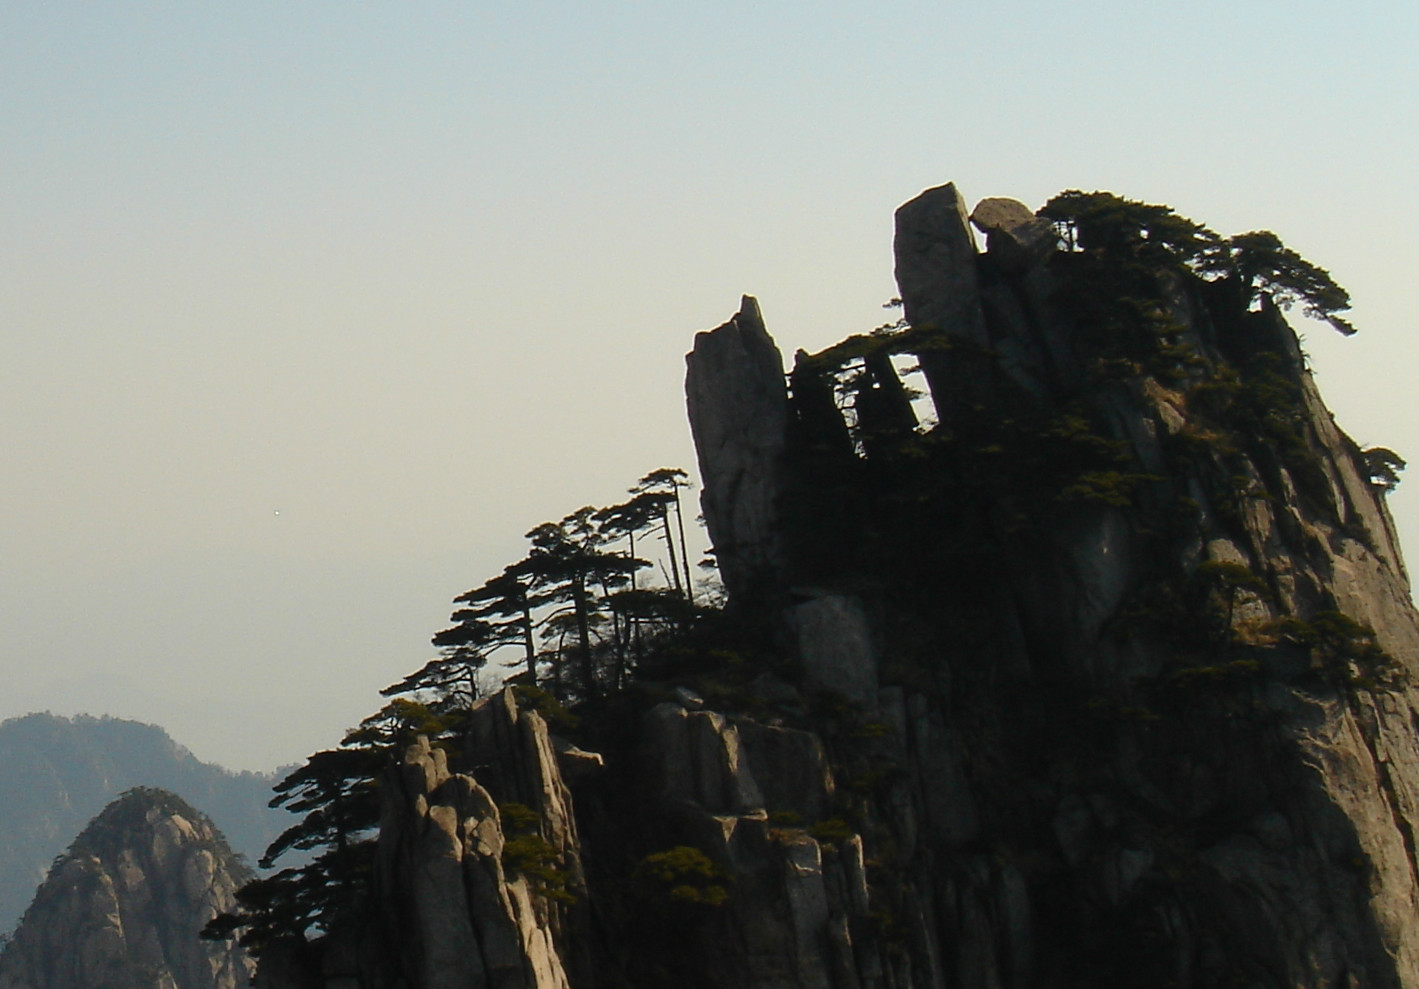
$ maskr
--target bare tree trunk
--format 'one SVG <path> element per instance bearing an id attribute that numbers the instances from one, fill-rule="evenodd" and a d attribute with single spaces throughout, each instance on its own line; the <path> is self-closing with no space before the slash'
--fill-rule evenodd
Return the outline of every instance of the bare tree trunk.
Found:
<path id="1" fill-rule="evenodd" d="M 670 561 L 670 569 L 673 576 L 674 589 L 684 597 L 685 591 L 682 585 L 681 578 L 675 546 L 674 536 L 671 530 L 668 504 L 662 503 L 661 507 L 662 525 Z"/>
<path id="2" fill-rule="evenodd" d="M 675 502 L 675 512 L 680 543 L 681 559 L 685 574 L 685 592 L 687 599 L 693 603 L 694 599 L 693 584 L 687 550 L 681 503 L 679 495 L 679 488 L 677 484 L 673 490 Z"/>
<path id="3" fill-rule="evenodd" d="M 533 622 L 527 597 L 525 590 L 521 597 L 520 602 L 522 609 L 522 627 L 527 668 L 530 682 L 534 687 L 538 686 L 536 667 L 536 653 L 533 632 Z"/>
<path id="4" fill-rule="evenodd" d="M 592 660 L 589 624 L 589 616 L 584 575 L 579 574 L 574 578 L 573 587 L 574 606 L 578 632 L 580 656 L 579 661 L 588 700 L 595 701 L 598 695 L 594 674 L 594 665 Z"/>

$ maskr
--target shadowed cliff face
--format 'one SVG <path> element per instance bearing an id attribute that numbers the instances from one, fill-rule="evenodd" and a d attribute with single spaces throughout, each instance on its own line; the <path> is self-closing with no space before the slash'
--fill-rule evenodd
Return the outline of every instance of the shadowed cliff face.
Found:
<path id="1" fill-rule="evenodd" d="M 799 354 L 788 391 L 775 392 L 789 419 L 781 488 L 756 500 L 787 546 L 782 587 L 805 684 L 837 682 L 888 730 L 878 752 L 902 778 L 874 788 L 863 836 L 903 870 L 895 886 L 873 887 L 874 898 L 907 926 L 912 985 L 1415 985 L 1419 977 L 1413 828 L 1419 808 L 1414 679 L 1419 670 L 1419 629 L 1391 520 L 1360 452 L 1324 410 L 1291 330 L 1265 295 L 1245 300 L 1236 284 L 1095 252 L 1055 250 L 1050 227 L 990 200 L 997 219 L 986 253 L 978 253 L 960 194 L 950 185 L 924 193 L 897 211 L 897 273 L 910 326 L 892 337 L 856 338 L 818 355 Z M 892 361 L 906 355 L 920 365 L 939 423 L 918 425 Z M 700 446 L 711 537 L 722 527 L 715 449 Z M 824 645 L 862 638 L 857 609 L 873 633 L 857 664 Z M 690 358 L 692 393 L 714 372 Z M 692 426 L 726 413 L 692 408 Z"/>
<path id="2" fill-rule="evenodd" d="M 266 949 L 259 986 L 656 986 L 815 989 L 1419 986 L 1416 867 L 1419 629 L 1392 526 L 1362 454 L 1334 425 L 1314 389 L 1293 334 L 1271 301 L 1224 275 L 1208 281 L 1122 237 L 1110 249 L 1062 250 L 1052 227 L 1012 200 L 986 200 L 973 214 L 988 240 L 980 251 L 959 193 L 945 185 L 898 210 L 897 271 L 907 318 L 900 328 L 798 356 L 786 381 L 753 299 L 722 327 L 697 337 L 686 380 L 709 527 L 731 602 L 724 616 L 691 630 L 627 689 L 562 721 L 558 740 L 530 695 L 483 699 L 448 752 L 417 743 L 384 783 L 374 913 L 314 941 Z M 925 422 L 905 365 L 919 370 L 934 416 Z"/>
<path id="3" fill-rule="evenodd" d="M 216 913 L 233 908 L 235 888 L 251 877 L 207 819 L 168 792 L 142 789 L 129 791 L 107 807 L 57 860 L 0 958 L 0 985 L 8 989 L 232 989 L 246 985 L 252 969 L 241 948 L 199 940 L 198 932 Z"/>

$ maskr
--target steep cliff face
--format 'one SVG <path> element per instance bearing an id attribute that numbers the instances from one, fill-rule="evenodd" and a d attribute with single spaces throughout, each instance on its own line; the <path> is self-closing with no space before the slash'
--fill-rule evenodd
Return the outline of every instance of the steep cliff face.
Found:
<path id="1" fill-rule="evenodd" d="M 421 741 L 386 780 L 374 886 L 378 915 L 263 954 L 259 983 L 268 986 L 646 986 L 875 989 L 1034 987 L 1419 986 L 1419 904 L 1414 829 L 1419 820 L 1419 626 L 1392 526 L 1366 460 L 1321 405 L 1291 329 L 1255 282 L 1179 264 L 1146 235 L 1089 238 L 1075 250 L 1021 203 L 988 199 L 971 213 L 952 185 L 930 190 L 898 210 L 897 267 L 906 319 L 896 332 L 852 338 L 818 355 L 799 353 L 786 382 L 755 302 L 694 343 L 687 384 L 709 527 L 731 603 L 639 671 L 634 685 L 583 709 L 579 726 L 527 691 L 482 700 L 449 755 Z M 920 368 L 934 417 L 903 383 L 906 363 Z"/>
<path id="2" fill-rule="evenodd" d="M 585 970 L 585 885 L 580 866 L 581 846 L 562 769 L 596 771 L 600 758 L 563 743 L 558 754 L 544 719 L 534 710 L 520 711 L 510 689 L 480 703 L 467 719 L 462 740 L 476 754 L 477 776 L 450 772 L 447 753 L 421 737 L 380 780 L 381 817 L 374 869 L 374 897 L 366 911 L 313 942 L 289 938 L 263 948 L 256 986 L 282 987 L 414 985 L 424 987 L 498 986 L 507 989 L 568 989 L 570 971 Z"/>
<path id="3" fill-rule="evenodd" d="M 132 789 L 108 806 L 57 860 L 0 958 L 0 985 L 8 989 L 232 989 L 246 985 L 252 968 L 241 948 L 199 940 L 198 931 L 215 915 L 234 906 L 234 890 L 251 876 L 208 820 L 169 792 Z"/>
<path id="4" fill-rule="evenodd" d="M 1419 775 L 1413 678 L 1419 667 L 1419 629 L 1393 527 L 1361 452 L 1336 427 L 1317 394 L 1292 332 L 1266 295 L 1247 300 L 1234 280 L 1205 281 L 1177 270 L 1119 272 L 1094 252 L 1037 249 L 1048 228 L 990 200 L 975 214 L 991 238 L 980 255 L 959 192 L 948 185 L 927 192 L 898 210 L 897 271 L 910 329 L 893 340 L 856 339 L 818 356 L 799 355 L 792 393 L 775 392 L 789 412 L 787 461 L 771 527 L 790 534 L 787 596 L 851 602 L 871 614 L 874 648 L 859 649 L 858 673 L 882 688 L 852 694 L 886 729 L 876 754 L 898 779 L 877 786 L 857 817 L 891 880 L 871 889 L 901 927 L 910 985 L 1419 985 L 1414 844 Z M 917 356 L 940 422 L 922 429 L 904 402 L 891 354 Z M 800 635 L 798 661 L 806 673 L 822 662 L 812 642 L 851 640 L 857 623 L 836 616 L 814 639 Z M 706 492 L 707 519 L 714 538 L 721 492 Z M 700 446 L 705 478 L 716 477 L 714 448 Z M 827 407 L 835 375 L 848 409 Z M 691 379 L 713 372 L 691 361 Z"/>

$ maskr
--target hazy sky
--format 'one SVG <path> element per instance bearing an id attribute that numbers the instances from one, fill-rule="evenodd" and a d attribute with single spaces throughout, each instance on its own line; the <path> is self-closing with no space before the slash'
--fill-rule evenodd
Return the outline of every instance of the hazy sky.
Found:
<path id="1" fill-rule="evenodd" d="M 0 657 L 0 718 L 44 708 L 157 721 L 201 757 L 244 769 L 297 761 L 379 706 L 377 690 L 422 664 L 455 596 L 520 556 L 526 529 L 588 503 L 607 504 L 650 468 L 693 464 L 680 391 L 691 335 L 731 316 L 741 293 L 755 294 L 783 350 L 815 349 L 881 323 L 890 296 L 892 209 L 924 188 L 954 179 L 969 199 L 1010 195 L 1036 206 L 1062 188 L 1104 189 L 1173 207 L 1225 233 L 1268 227 L 1351 289 L 1360 335 L 1344 341 L 1322 326 L 1302 327 L 1326 399 L 1352 436 L 1419 458 L 1419 331 L 1410 297 L 1419 271 L 1419 5 L 1412 0 L 1167 2 L 725 2 L 141 2 L 0 0 Z M 1419 536 L 1419 495 L 1403 485 L 1391 502 L 1412 548 Z"/>

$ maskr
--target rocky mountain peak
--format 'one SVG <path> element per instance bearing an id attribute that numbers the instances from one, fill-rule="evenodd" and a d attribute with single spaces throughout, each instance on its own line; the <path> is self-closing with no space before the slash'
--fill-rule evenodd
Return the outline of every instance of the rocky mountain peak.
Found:
<path id="1" fill-rule="evenodd" d="M 0 845 L 0 930 L 13 930 L 56 856 L 63 852 L 67 844 L 120 793 L 140 785 L 169 790 L 212 816 L 235 849 L 254 861 L 285 826 L 284 811 L 267 807 L 275 774 L 230 771 L 199 760 L 157 726 L 118 718 L 81 715 L 72 718 L 40 712 L 0 722 L 0 806 L 4 807 L 5 842 Z"/>
<path id="2" fill-rule="evenodd" d="M 1298 296 L 1343 333 L 1343 290 L 1268 234 L 1222 238 L 1164 208 L 1100 193 L 1065 193 L 1037 212 L 1012 200 L 967 201 L 949 184 L 929 190 L 897 210 L 896 267 L 904 319 L 812 354 L 799 351 L 789 374 L 752 298 L 724 325 L 697 336 L 687 367 L 687 401 L 704 483 L 702 503 L 730 605 L 689 618 L 606 691 L 555 695 L 526 683 L 473 703 L 411 746 L 389 748 L 358 783 L 379 796 L 379 822 L 330 846 L 360 848 L 371 868 L 334 889 L 328 923 L 286 925 L 262 904 L 234 922 L 263 944 L 258 984 L 269 989 L 637 986 L 694 989 L 1078 989 L 1419 987 L 1419 623 L 1383 495 L 1391 484 L 1325 411 L 1283 309 Z"/>
<path id="3" fill-rule="evenodd" d="M 4 989 L 231 989 L 246 985 L 252 967 L 240 947 L 199 940 L 198 932 L 214 915 L 233 906 L 235 889 L 252 876 L 208 818 L 168 791 L 138 787 L 123 794 L 94 819 L 56 861 L 0 958 L 0 986 Z"/>

